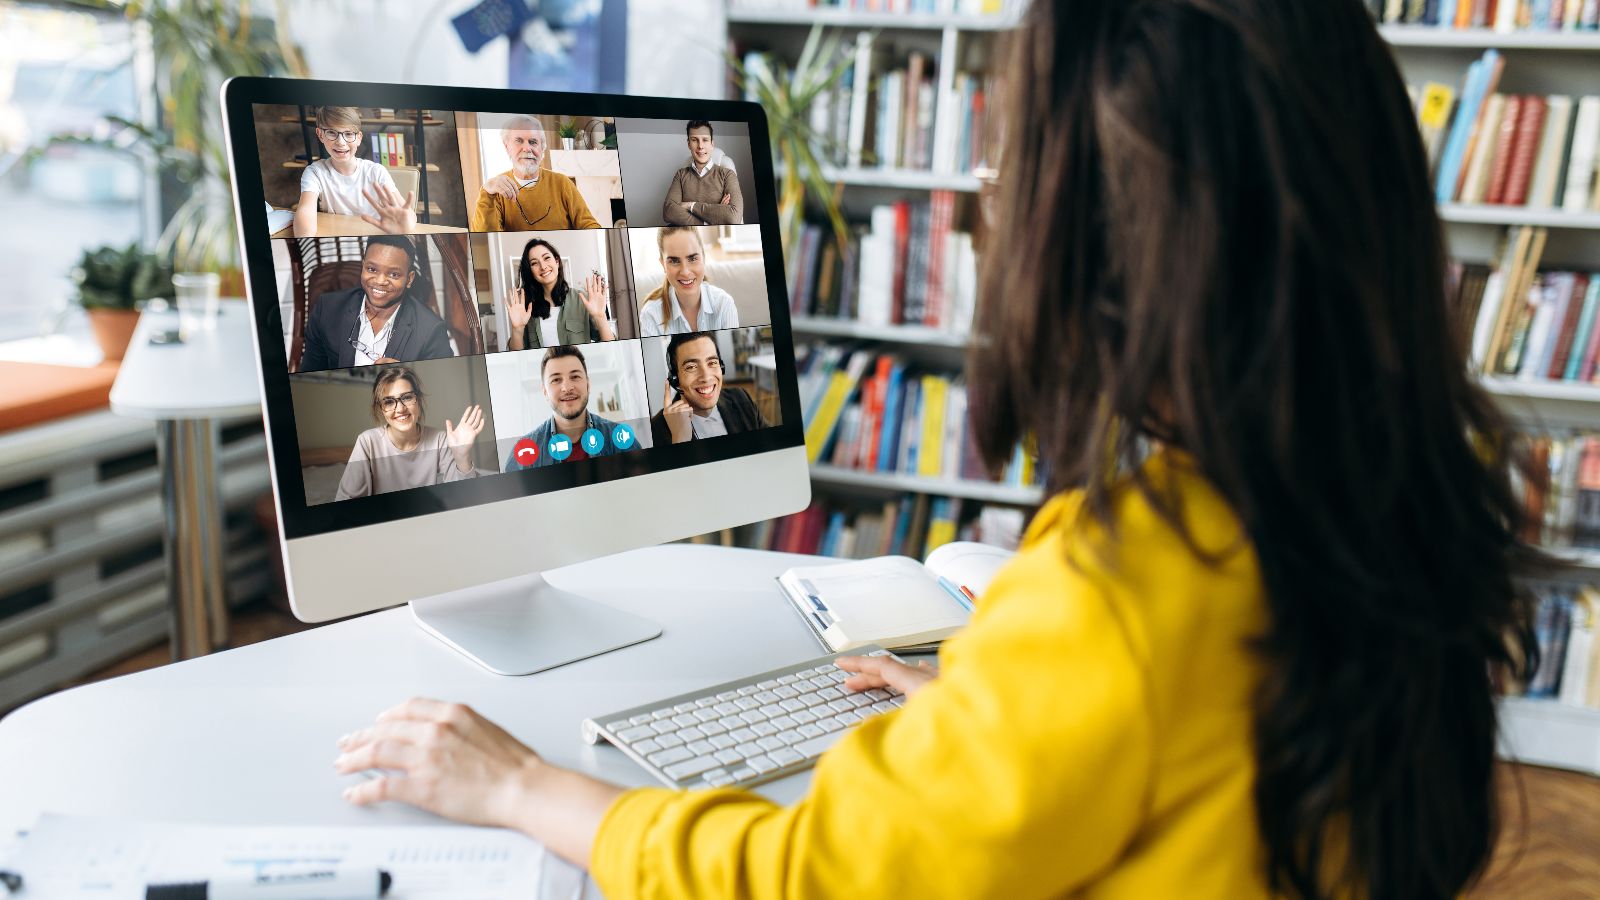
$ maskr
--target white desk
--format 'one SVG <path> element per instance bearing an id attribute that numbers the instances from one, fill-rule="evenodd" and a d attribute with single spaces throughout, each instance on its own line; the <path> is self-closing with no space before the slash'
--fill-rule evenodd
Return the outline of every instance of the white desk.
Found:
<path id="1" fill-rule="evenodd" d="M 278 825 L 439 824 L 431 815 L 392 803 L 366 809 L 351 808 L 339 795 L 356 777 L 334 774 L 335 738 L 370 723 L 378 712 L 415 694 L 468 703 L 554 762 L 627 786 L 656 783 L 613 747 L 583 744 L 579 726 L 583 719 L 822 655 L 823 650 L 788 606 L 773 580 L 787 566 L 827 562 L 819 558 L 697 545 L 671 545 L 632 552 L 547 572 L 551 584 L 656 620 L 665 630 L 657 639 L 530 676 L 506 677 L 491 674 L 417 628 L 404 607 L 67 691 L 37 701 L 0 720 L 0 830 L 24 827 L 45 811 L 192 823 Z M 760 792 L 782 803 L 797 799 L 810 779 L 804 773 L 762 786 Z"/>
<path id="2" fill-rule="evenodd" d="M 150 334 L 177 326 L 176 311 L 143 313 L 110 394 L 110 408 L 119 415 L 156 420 L 162 473 L 168 582 L 173 618 L 172 650 L 177 660 L 199 656 L 226 645 L 228 639 L 221 545 L 221 506 L 217 488 L 216 419 L 258 413 L 260 405 L 249 308 L 244 302 L 223 301 L 215 328 L 199 331 L 181 344 L 151 345 Z"/>

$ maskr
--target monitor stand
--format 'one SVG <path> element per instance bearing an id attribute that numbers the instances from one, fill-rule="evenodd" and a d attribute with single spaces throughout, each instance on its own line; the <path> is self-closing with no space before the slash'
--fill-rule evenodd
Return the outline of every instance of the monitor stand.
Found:
<path id="1" fill-rule="evenodd" d="M 659 624 L 552 586 L 539 574 L 410 601 L 411 610 L 419 626 L 488 670 L 501 675 L 528 675 L 652 639 L 663 633 Z"/>

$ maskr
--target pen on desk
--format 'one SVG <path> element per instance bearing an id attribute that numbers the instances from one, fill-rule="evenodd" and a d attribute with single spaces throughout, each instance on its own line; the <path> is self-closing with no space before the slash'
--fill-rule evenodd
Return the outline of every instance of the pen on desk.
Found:
<path id="1" fill-rule="evenodd" d="M 148 885 L 144 900 L 303 900 L 370 900 L 386 896 L 392 885 L 392 876 L 386 871 L 370 869 L 315 869 L 253 876 L 216 878 L 208 881 Z"/>
<path id="2" fill-rule="evenodd" d="M 8 893 L 15 893 L 21 890 L 23 882 L 22 876 L 20 874 L 8 871 L 0 870 L 0 885 L 3 885 Z"/>
<path id="3" fill-rule="evenodd" d="M 939 576 L 938 581 L 941 587 L 964 609 L 969 612 L 973 611 L 973 606 L 961 588 L 944 576 Z"/>

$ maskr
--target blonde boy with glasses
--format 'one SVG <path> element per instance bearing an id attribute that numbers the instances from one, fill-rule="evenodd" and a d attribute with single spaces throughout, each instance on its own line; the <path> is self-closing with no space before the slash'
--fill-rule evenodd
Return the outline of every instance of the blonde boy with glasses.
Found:
<path id="1" fill-rule="evenodd" d="M 356 157 L 362 141 L 361 120 L 358 108 L 345 106 L 322 106 L 316 112 L 316 135 L 329 156 L 309 163 L 301 176 L 301 196 L 294 215 L 294 232 L 297 237 L 317 236 L 318 230 L 318 211 L 359 218 L 387 233 L 402 234 L 413 231 L 416 223 L 414 192 L 401 196 L 387 168 L 378 163 Z"/>

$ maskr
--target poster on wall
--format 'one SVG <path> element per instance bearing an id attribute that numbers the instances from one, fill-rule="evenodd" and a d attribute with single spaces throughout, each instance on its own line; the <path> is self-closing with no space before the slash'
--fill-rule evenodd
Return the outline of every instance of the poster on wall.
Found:
<path id="1" fill-rule="evenodd" d="M 627 0 L 484 0 L 452 19 L 465 48 L 474 53 L 503 34 L 509 41 L 507 86 L 511 88 L 555 91 L 621 93 L 625 91 L 627 50 Z"/>

